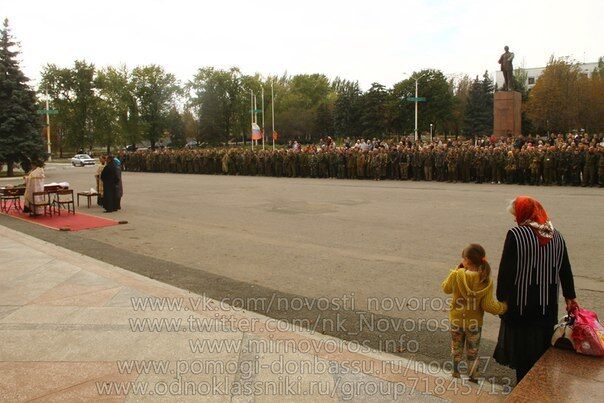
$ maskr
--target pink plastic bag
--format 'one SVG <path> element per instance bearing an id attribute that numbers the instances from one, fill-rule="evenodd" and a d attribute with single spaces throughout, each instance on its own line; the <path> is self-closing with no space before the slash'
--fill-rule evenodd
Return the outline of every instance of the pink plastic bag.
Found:
<path id="1" fill-rule="evenodd" d="M 569 314 L 574 317 L 574 322 L 572 326 L 572 340 L 576 351 L 581 354 L 596 356 L 604 356 L 604 328 L 599 321 L 596 313 L 576 306 Z"/>

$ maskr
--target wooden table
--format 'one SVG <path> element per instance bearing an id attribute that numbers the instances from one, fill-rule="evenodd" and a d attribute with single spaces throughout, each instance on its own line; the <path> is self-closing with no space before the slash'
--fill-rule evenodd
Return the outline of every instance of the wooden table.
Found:
<path id="1" fill-rule="evenodd" d="M 4 195 L 5 193 L 6 195 L 6 190 L 8 190 L 15 191 L 17 195 L 23 196 L 25 193 L 25 187 L 15 187 L 11 188 L 7 187 L 1 187 L 0 190 L 0 194 Z"/>
<path id="2" fill-rule="evenodd" d="M 77 195 L 77 202 L 78 208 L 80 205 L 80 198 L 81 196 L 86 197 L 87 201 L 87 208 L 91 208 L 91 198 L 94 196 L 98 196 L 98 194 L 97 192 L 91 193 L 93 192 L 78 192 Z"/>
<path id="3" fill-rule="evenodd" d="M 5 187 L 0 187 L 0 195 L 4 195 L 8 193 L 7 191 L 11 191 L 13 195 L 25 196 L 25 192 L 26 188 L 21 186 L 17 187 L 11 187 L 13 188 Z M 57 184 L 55 185 L 44 185 L 44 192 L 51 195 L 55 193 L 59 190 L 66 190 L 70 188 L 67 186 L 62 186 Z M 88 202 L 90 208 L 90 199 Z M 78 205 L 79 207 L 79 202 Z"/>
<path id="4" fill-rule="evenodd" d="M 25 187 L 0 187 L 0 194 L 5 194 L 5 190 L 9 190 L 18 191 L 18 194 L 21 196 L 25 195 Z M 63 187 L 59 185 L 45 185 L 44 188 L 44 192 L 50 193 L 54 193 L 58 190 L 70 189 L 68 188 L 70 187 Z"/>

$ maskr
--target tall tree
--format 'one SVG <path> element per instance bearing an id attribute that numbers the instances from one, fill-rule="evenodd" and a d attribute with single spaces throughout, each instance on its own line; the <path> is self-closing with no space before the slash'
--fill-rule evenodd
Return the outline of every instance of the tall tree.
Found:
<path id="1" fill-rule="evenodd" d="M 175 148 L 179 148 L 183 147 L 186 143 L 185 131 L 185 127 L 182 115 L 178 111 L 174 106 L 170 111 L 167 118 L 167 130 L 169 134 L 170 138 L 170 143 L 171 147 Z"/>
<path id="2" fill-rule="evenodd" d="M 568 62 L 563 59 L 552 58 L 542 74 L 537 80 L 528 97 L 527 112 L 536 129 L 543 132 L 548 130 L 565 131 L 577 128 L 580 124 L 579 117 L 580 103 L 584 101 L 579 98 L 579 79 L 582 74 L 577 64 Z"/>
<path id="3" fill-rule="evenodd" d="M 399 112 L 401 114 L 397 119 L 404 127 L 405 131 L 411 132 L 414 128 L 414 102 L 406 102 L 407 98 L 415 96 L 415 90 L 416 78 L 418 82 L 418 93 L 419 97 L 426 98 L 426 102 L 421 102 L 418 106 L 418 131 L 423 132 L 428 131 L 432 123 L 436 130 L 442 130 L 452 125 L 453 118 L 454 96 L 452 88 L 449 82 L 440 70 L 426 69 L 420 71 L 414 72 L 409 78 L 394 85 L 392 94 L 401 105 Z"/>
<path id="4" fill-rule="evenodd" d="M 228 70 L 221 70 L 207 67 L 199 69 L 192 81 L 188 83 L 187 88 L 191 91 L 190 105 L 195 109 L 199 119 L 199 132 L 204 141 L 215 143 L 228 141 L 236 124 L 237 114 L 243 91 L 241 84 L 241 73 L 236 67 Z"/>
<path id="5" fill-rule="evenodd" d="M 462 133 L 468 104 L 469 93 L 472 83 L 470 76 L 464 75 L 455 84 L 453 114 L 453 125 L 451 129 L 452 133 Z"/>
<path id="6" fill-rule="evenodd" d="M 522 133 L 528 134 L 533 132 L 533 128 L 532 121 L 529 119 L 526 108 L 529 94 L 529 90 L 527 86 L 528 78 L 528 73 L 524 68 L 519 68 L 514 70 L 514 74 L 513 78 L 514 82 L 514 90 L 520 92 L 522 101 L 521 116 L 521 123 Z"/>
<path id="7" fill-rule="evenodd" d="M 489 72 L 485 72 L 481 81 L 477 76 L 469 89 L 465 120 L 465 133 L 472 136 L 479 135 L 488 135 L 492 134 L 493 126 L 493 93 L 494 89 L 493 82 L 488 73 Z"/>
<path id="8" fill-rule="evenodd" d="M 315 123 L 314 132 L 319 136 L 323 137 L 327 136 L 331 136 L 334 134 L 333 129 L 333 121 L 332 110 L 331 106 L 326 102 L 319 104 L 316 110 L 315 117 Z"/>
<path id="9" fill-rule="evenodd" d="M 99 99 L 97 103 L 97 108 L 104 106 L 110 110 L 101 112 L 112 114 L 111 121 L 114 127 L 111 132 L 106 132 L 102 139 L 102 144 L 108 146 L 108 152 L 111 145 L 122 144 L 125 142 L 128 144 L 135 144 L 141 139 L 141 131 L 139 125 L 138 107 L 136 101 L 134 84 L 130 72 L 126 66 L 123 65 L 116 68 L 111 66 L 99 70 L 95 78 L 95 85 L 97 89 Z M 98 129 L 95 124 L 96 131 Z"/>
<path id="10" fill-rule="evenodd" d="M 39 118 L 36 114 L 36 100 L 34 91 L 28 85 L 28 79 L 21 70 L 18 61 L 19 51 L 9 29 L 8 20 L 4 19 L 3 27 L 0 31 L 0 163 L 7 163 L 7 174 L 12 177 L 14 162 L 25 161 L 35 158 L 45 159 L 44 144 L 41 136 Z"/>
<path id="11" fill-rule="evenodd" d="M 145 138 L 150 142 L 151 148 L 155 148 L 156 143 L 162 138 L 167 125 L 167 115 L 176 102 L 176 98 L 180 91 L 177 80 L 174 75 L 165 71 L 161 66 L 153 65 L 135 67 L 132 74 L 134 88 L 140 119 L 141 130 Z"/>
<path id="12" fill-rule="evenodd" d="M 386 128 L 386 106 L 388 95 L 384 85 L 377 83 L 373 83 L 370 88 L 362 97 L 361 103 L 360 122 L 362 129 L 362 133 L 364 137 L 381 137 L 385 134 Z"/>
<path id="13" fill-rule="evenodd" d="M 59 150 L 59 156 L 63 157 L 64 147 L 71 143 L 70 138 L 71 134 L 75 132 L 73 128 L 73 117 L 74 113 L 73 102 L 76 100 L 72 90 L 72 74 L 70 68 L 60 68 L 53 64 L 48 64 L 43 69 L 41 75 L 42 78 L 39 87 L 39 93 L 48 93 L 50 99 L 49 103 L 50 107 L 59 111 L 58 115 L 55 115 L 52 122 L 54 130 L 52 131 L 53 137 L 50 141 L 57 146 Z"/>
<path id="14" fill-rule="evenodd" d="M 361 135 L 361 128 L 359 122 L 359 117 L 361 93 L 358 82 L 343 80 L 338 78 L 333 82 L 332 87 L 336 94 L 336 98 L 333 112 L 334 126 L 335 133 L 339 136 L 347 136 L 356 137 Z"/>
<path id="15" fill-rule="evenodd" d="M 196 119 L 194 115 L 190 109 L 186 108 L 182 115 L 184 135 L 186 140 L 185 143 L 194 140 L 198 139 L 198 124 Z"/>
<path id="16" fill-rule="evenodd" d="M 72 129 L 69 138 L 70 143 L 78 148 L 86 146 L 90 148 L 97 142 L 94 137 L 95 133 L 94 128 L 94 117 L 97 98 L 96 97 L 94 80 L 95 72 L 95 66 L 84 61 L 75 61 L 71 77 L 72 90 L 74 94 L 72 122 Z"/>
<path id="17" fill-rule="evenodd" d="M 321 137 L 317 130 L 317 111 L 321 104 L 328 104 L 331 102 L 330 95 L 332 92 L 332 88 L 328 78 L 322 74 L 301 74 L 290 77 L 287 77 L 281 84 L 279 91 L 279 101 L 276 109 L 280 132 L 285 139 L 299 138 L 308 141 L 314 141 Z"/>
<path id="18" fill-rule="evenodd" d="M 579 78 L 579 99 L 581 100 L 579 110 L 579 121 L 582 128 L 591 133 L 604 131 L 604 58 L 599 58 L 598 65 L 590 75 L 585 74 L 581 74 Z"/>

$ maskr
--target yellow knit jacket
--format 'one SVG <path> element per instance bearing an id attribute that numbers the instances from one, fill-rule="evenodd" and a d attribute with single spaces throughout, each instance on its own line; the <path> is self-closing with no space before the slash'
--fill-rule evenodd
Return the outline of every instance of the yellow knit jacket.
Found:
<path id="1" fill-rule="evenodd" d="M 440 286 L 446 294 L 453 294 L 451 303 L 449 316 L 452 327 L 462 328 L 481 327 L 483 322 L 483 317 L 485 311 L 495 315 L 500 315 L 506 312 L 507 306 L 504 302 L 500 302 L 495 299 L 493 295 L 493 283 L 490 278 L 486 284 L 480 281 L 480 276 L 478 272 L 469 271 L 463 268 L 454 268 Z"/>

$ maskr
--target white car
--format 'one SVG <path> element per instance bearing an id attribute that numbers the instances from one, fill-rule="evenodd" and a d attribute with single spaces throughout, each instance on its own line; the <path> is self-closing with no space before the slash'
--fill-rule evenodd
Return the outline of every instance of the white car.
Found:
<path id="1" fill-rule="evenodd" d="M 88 155 L 86 154 L 76 154 L 71 160 L 72 165 L 75 166 L 80 166 L 82 167 L 86 165 L 95 165 L 95 160 Z"/>

